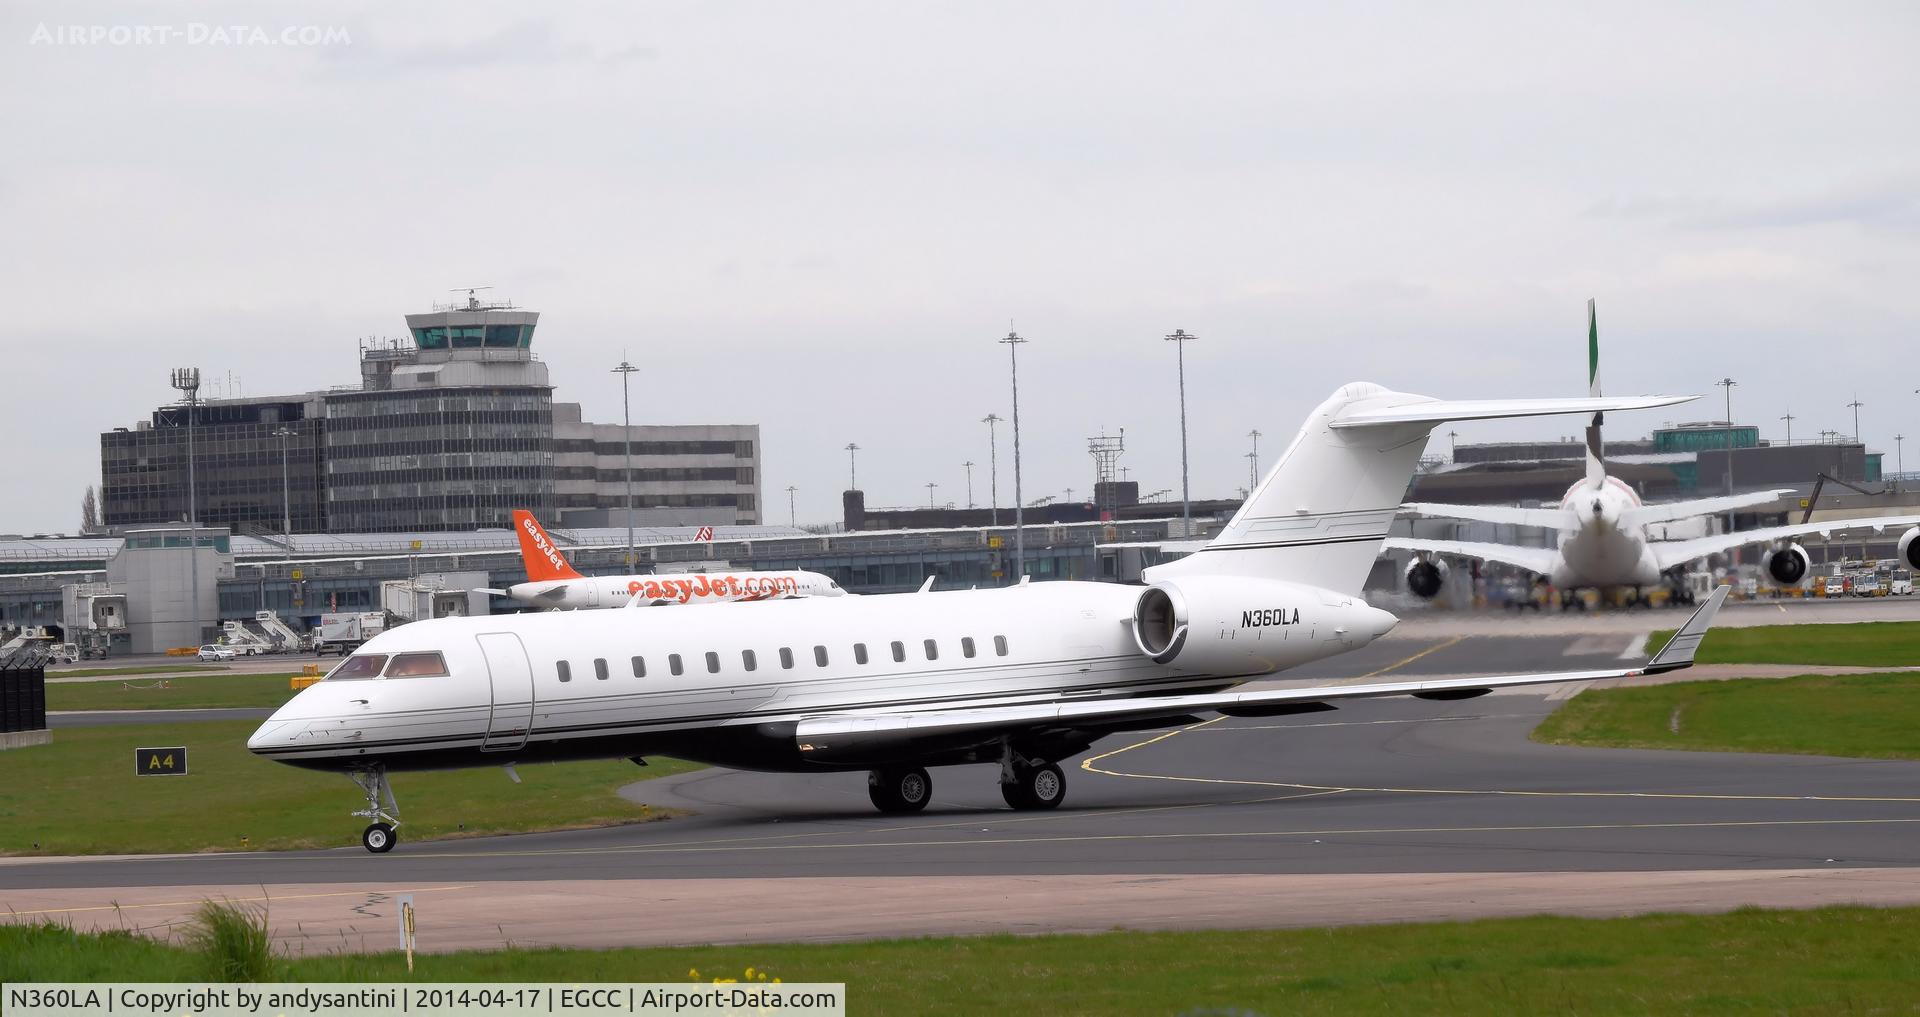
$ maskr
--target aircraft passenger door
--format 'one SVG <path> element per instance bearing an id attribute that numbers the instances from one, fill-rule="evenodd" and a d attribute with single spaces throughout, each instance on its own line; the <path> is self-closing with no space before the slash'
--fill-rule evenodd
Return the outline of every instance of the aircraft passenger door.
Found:
<path id="1" fill-rule="evenodd" d="M 487 733 L 482 745 L 483 751 L 504 751 L 517 750 L 525 745 L 530 730 L 533 708 L 533 676 L 528 656 L 518 636 L 508 633 L 488 633 L 476 637 L 488 665 L 491 685 L 491 711 Z"/>

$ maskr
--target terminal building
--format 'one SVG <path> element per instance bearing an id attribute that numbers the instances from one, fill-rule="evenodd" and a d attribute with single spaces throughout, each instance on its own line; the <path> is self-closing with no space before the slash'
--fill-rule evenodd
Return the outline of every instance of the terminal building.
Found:
<path id="1" fill-rule="evenodd" d="M 631 444 L 635 520 L 648 525 L 756 525 L 762 519 L 759 425 L 633 425 L 587 423 L 578 404 L 556 402 L 547 366 L 532 351 L 540 313 L 481 301 L 470 293 L 466 302 L 407 316 L 408 338 L 360 344 L 360 384 L 291 396 L 205 399 L 160 407 L 135 427 L 114 429 L 101 435 L 102 517 L 108 527 L 142 526 L 187 520 L 188 446 L 191 441 L 198 521 L 256 537 L 309 533 L 445 532 L 508 527 L 512 509 L 525 508 L 554 525 L 626 525 L 626 452 Z"/>

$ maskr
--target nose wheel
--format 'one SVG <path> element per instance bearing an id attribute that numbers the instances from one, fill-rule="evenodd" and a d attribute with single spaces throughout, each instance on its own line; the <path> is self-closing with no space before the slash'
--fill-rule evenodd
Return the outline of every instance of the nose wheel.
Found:
<path id="1" fill-rule="evenodd" d="M 396 829 L 400 823 L 397 803 L 383 767 L 376 766 L 369 770 L 353 772 L 350 776 L 366 795 L 366 808 L 352 812 L 353 816 L 374 820 L 362 832 L 362 846 L 371 853 L 385 853 L 392 850 L 398 839 Z"/>

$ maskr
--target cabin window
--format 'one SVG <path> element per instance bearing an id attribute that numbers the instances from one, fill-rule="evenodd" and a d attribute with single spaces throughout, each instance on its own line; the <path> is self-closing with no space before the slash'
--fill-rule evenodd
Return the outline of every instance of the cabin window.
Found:
<path id="1" fill-rule="evenodd" d="M 679 676 L 683 674 L 683 663 L 680 654 L 669 654 L 669 663 L 670 673 L 675 676 Z"/>
<path id="2" fill-rule="evenodd" d="M 559 682 L 566 683 L 571 681 L 571 670 L 569 662 L 565 661 L 559 661 L 555 663 Z"/>
<path id="3" fill-rule="evenodd" d="M 438 652 L 414 652 L 394 655 L 385 672 L 385 676 L 391 678 L 448 676 L 448 672 L 442 655 Z"/>
<path id="4" fill-rule="evenodd" d="M 708 673 L 718 673 L 720 669 L 719 653 L 713 651 L 709 651 L 704 654 Z"/>
<path id="5" fill-rule="evenodd" d="M 744 670 L 749 671 L 754 671 L 757 666 L 756 652 L 750 649 L 742 650 L 742 662 Z"/>
<path id="6" fill-rule="evenodd" d="M 869 659 L 867 647 L 864 643 L 855 643 L 853 649 L 854 657 L 857 664 L 864 665 L 868 663 Z"/>
<path id="7" fill-rule="evenodd" d="M 938 659 L 938 654 L 937 641 L 933 639 L 927 639 L 922 642 L 927 661 L 933 661 Z"/>
<path id="8" fill-rule="evenodd" d="M 998 634 L 994 639 L 996 655 L 1004 657 L 1008 655 L 1008 643 L 1006 637 Z"/>
<path id="9" fill-rule="evenodd" d="M 635 656 L 630 659 L 634 678 L 644 678 L 646 675 L 646 669 L 644 657 L 640 656 Z"/>
<path id="10" fill-rule="evenodd" d="M 891 653 L 892 657 L 895 662 L 905 662 L 905 651 L 903 642 L 899 641 L 893 641 L 890 645 Z"/>
<path id="11" fill-rule="evenodd" d="M 813 650 L 815 662 L 817 666 L 822 667 L 828 666 L 828 657 L 827 648 L 823 645 L 816 645 Z"/>
<path id="12" fill-rule="evenodd" d="M 975 640 L 971 637 L 963 637 L 961 640 L 961 646 L 963 657 L 970 659 L 975 657 L 976 653 Z"/>
<path id="13" fill-rule="evenodd" d="M 603 658 L 596 658 L 594 662 L 594 667 L 596 679 L 604 681 L 609 679 L 609 669 L 608 662 Z"/>
<path id="14" fill-rule="evenodd" d="M 782 669 L 792 669 L 794 666 L 794 657 L 791 648 L 783 647 L 778 651 Z"/>
<path id="15" fill-rule="evenodd" d="M 342 680 L 374 678 L 379 676 L 387 658 L 385 654 L 351 655 L 326 676 L 326 680 Z"/>

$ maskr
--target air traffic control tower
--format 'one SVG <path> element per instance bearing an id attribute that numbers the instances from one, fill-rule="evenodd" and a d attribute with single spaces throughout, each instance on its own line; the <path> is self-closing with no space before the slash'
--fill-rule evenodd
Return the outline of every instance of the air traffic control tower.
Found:
<path id="1" fill-rule="evenodd" d="M 534 358 L 531 347 L 539 313 L 483 301 L 469 289 L 464 301 L 405 316 L 413 343 L 362 346 L 360 390 L 328 393 L 326 452 L 328 528 L 336 532 L 469 529 L 510 526 L 510 511 L 523 507 L 548 517 L 553 506 L 553 401 L 547 366 Z"/>

